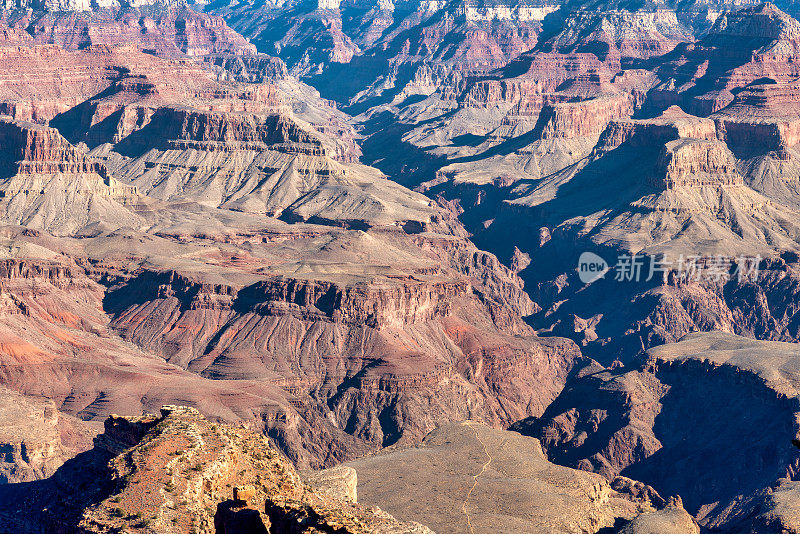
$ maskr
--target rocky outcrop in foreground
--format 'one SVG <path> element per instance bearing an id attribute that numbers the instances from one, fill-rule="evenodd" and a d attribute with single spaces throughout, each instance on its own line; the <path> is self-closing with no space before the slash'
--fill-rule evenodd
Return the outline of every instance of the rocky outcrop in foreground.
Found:
<path id="1" fill-rule="evenodd" d="M 292 466 L 271 447 L 265 438 L 242 428 L 211 423 L 192 408 L 165 406 L 160 414 L 129 418 L 111 416 L 105 423 L 105 432 L 98 437 L 92 450 L 68 462 L 51 478 L 21 489 L 8 486 L 0 487 L 0 516 L 5 520 L 4 529 L 13 526 L 20 529 L 57 528 L 60 532 L 103 533 L 118 531 L 135 532 L 265 533 L 269 532 L 410 533 L 424 534 L 432 531 L 414 522 L 400 522 L 376 507 L 368 508 L 308 487 Z"/>

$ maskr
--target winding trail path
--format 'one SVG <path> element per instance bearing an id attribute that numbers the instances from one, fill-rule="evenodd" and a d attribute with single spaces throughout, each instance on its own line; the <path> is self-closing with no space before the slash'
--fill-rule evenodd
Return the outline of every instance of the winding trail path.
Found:
<path id="1" fill-rule="evenodd" d="M 461 424 L 469 427 L 473 430 L 476 439 L 481 445 L 488 459 L 486 463 L 484 463 L 481 469 L 477 474 L 473 475 L 473 484 L 465 498 L 462 504 L 462 511 L 466 516 L 468 526 L 471 534 L 474 534 L 474 530 L 471 522 L 471 518 L 467 509 L 467 503 L 478 483 L 478 479 L 485 471 L 492 462 L 492 457 L 489 453 L 485 443 L 480 438 L 478 431 L 473 426 L 473 421 L 466 421 Z"/>

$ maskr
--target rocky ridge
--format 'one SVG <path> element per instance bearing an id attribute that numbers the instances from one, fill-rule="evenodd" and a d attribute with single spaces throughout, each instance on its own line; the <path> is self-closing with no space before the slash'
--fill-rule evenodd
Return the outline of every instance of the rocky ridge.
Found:
<path id="1" fill-rule="evenodd" d="M 134 532 L 245 532 L 264 532 L 277 529 L 301 532 L 317 532 L 335 529 L 340 532 L 406 532 L 423 533 L 432 531 L 416 523 L 398 521 L 376 507 L 368 508 L 315 491 L 305 484 L 292 466 L 273 449 L 263 437 L 243 429 L 210 423 L 192 408 L 165 406 L 159 416 L 149 415 L 133 418 L 112 417 L 106 420 L 104 432 L 96 440 L 94 450 L 73 460 L 52 477 L 33 488 L 21 508 L 8 510 L 17 499 L 5 494 L 2 510 L 6 524 L 26 528 L 56 526 L 65 532 L 107 532 L 111 529 L 124 529 Z"/>
<path id="2" fill-rule="evenodd" d="M 586 291 L 575 281 L 574 266 L 581 251 L 590 250 L 612 259 L 622 254 L 668 255 L 673 262 L 682 254 L 733 259 L 741 254 L 774 258 L 797 247 L 796 198 L 795 79 L 791 73 L 796 21 L 771 4 L 731 11 L 691 42 L 648 58 L 604 55 L 597 50 L 541 46 L 519 55 L 504 68 L 471 79 L 458 97 L 442 90 L 413 103 L 382 107 L 401 124 L 377 131 L 363 143 L 365 156 L 390 176 L 422 191 L 459 217 L 478 245 L 489 249 L 510 265 L 523 258 L 526 287 L 541 311 L 531 322 L 539 331 L 567 335 L 587 347 L 588 353 L 609 363 L 620 350 L 638 352 L 654 343 L 678 340 L 684 333 L 713 325 L 749 335 L 756 330 L 776 339 L 795 339 L 763 330 L 738 315 L 738 305 L 712 284 L 699 290 L 674 287 L 667 276 L 661 289 L 646 283 L 619 288 L 626 296 L 619 304 L 637 311 L 624 313 L 593 300 L 605 285 Z M 363 114 L 365 129 L 370 129 L 374 114 Z M 704 309 L 727 310 L 706 314 Z"/>

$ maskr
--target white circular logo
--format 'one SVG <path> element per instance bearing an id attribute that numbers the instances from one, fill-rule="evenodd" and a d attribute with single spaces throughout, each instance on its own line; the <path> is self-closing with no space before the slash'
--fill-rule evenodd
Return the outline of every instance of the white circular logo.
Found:
<path id="1" fill-rule="evenodd" d="M 586 284 L 591 283 L 605 276 L 609 269 L 608 263 L 603 258 L 596 254 L 591 252 L 583 252 L 579 257 L 577 270 L 581 281 Z"/>

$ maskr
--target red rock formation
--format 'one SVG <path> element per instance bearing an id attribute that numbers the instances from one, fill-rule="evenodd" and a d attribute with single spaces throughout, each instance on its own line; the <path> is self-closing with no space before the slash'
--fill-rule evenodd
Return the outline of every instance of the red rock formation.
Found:
<path id="1" fill-rule="evenodd" d="M 276 280 L 237 290 L 199 286 L 182 278 L 143 276 L 112 297 L 119 307 L 113 325 L 123 336 L 149 350 L 157 350 L 173 362 L 207 376 L 279 380 L 300 398 L 317 389 L 338 391 L 330 401 L 337 418 L 347 423 L 357 436 L 386 443 L 420 437 L 452 393 L 442 383 L 462 384 L 483 397 L 485 391 L 489 419 L 507 417 L 495 411 L 493 396 L 508 397 L 503 413 L 543 409 L 543 399 L 551 395 L 547 382 L 560 383 L 575 357 L 572 346 L 486 332 L 488 317 L 467 297 L 465 284 L 442 284 L 416 280 L 391 280 L 379 285 L 346 288 L 319 282 Z M 379 422 L 378 414 L 391 399 L 405 408 L 392 416 L 394 423 Z M 537 376 L 537 392 L 512 386 L 514 377 Z M 279 377 L 259 362 L 266 357 L 291 371 Z M 430 392 L 435 401 L 420 401 L 422 391 Z M 280 339 L 297 338 L 299 345 L 287 346 Z M 302 364 L 308 357 L 319 363 L 311 366 Z M 457 359 L 453 363 L 442 357 L 446 353 Z M 126 304 L 135 294 L 140 303 Z M 409 345 L 412 339 L 426 350 Z M 444 347 L 438 337 L 449 340 Z M 348 387 L 335 386 L 344 381 Z M 427 402 L 434 403 L 422 411 Z"/>
<path id="2" fill-rule="evenodd" d="M 120 81 L 120 71 L 139 71 L 129 77 L 140 83 L 121 87 L 150 95 L 154 90 L 153 83 L 157 83 L 169 95 L 176 91 L 183 99 L 214 90 L 212 74 L 189 62 L 165 61 L 138 51 L 131 47 L 110 48 L 103 45 L 93 46 L 80 51 L 68 52 L 53 45 L 16 47 L 0 46 L 0 110 L 16 119 L 45 122 L 108 89 Z M 21 79 L 18 74 L 22 70 L 28 75 Z"/>
<path id="3" fill-rule="evenodd" d="M 596 137 L 603 131 L 611 120 L 630 116 L 633 111 L 632 101 L 627 95 L 622 94 L 613 96 L 603 96 L 579 102 L 566 102 L 548 105 L 543 108 L 539 118 L 542 139 L 588 137 Z"/>
<path id="4" fill-rule="evenodd" d="M 212 72 L 193 62 L 161 59 L 130 48 L 96 46 L 77 52 L 68 52 L 51 47 L 20 48 L 14 65 L 0 62 L 0 106 L 20 117 L 49 121 L 74 143 L 84 142 L 93 147 L 109 143 L 126 156 L 146 154 L 159 161 L 162 155 L 151 150 L 172 151 L 167 172 L 178 180 L 189 179 L 197 171 L 218 174 L 218 169 L 229 164 L 229 158 L 214 156 L 215 152 L 235 152 L 234 161 L 241 162 L 233 181 L 224 181 L 222 191 L 204 181 L 202 195 L 211 187 L 221 203 L 231 200 L 236 208 L 279 214 L 300 196 L 301 186 L 290 200 L 266 190 L 263 196 L 278 205 L 266 207 L 251 201 L 246 207 L 240 198 L 253 191 L 238 191 L 237 186 L 272 188 L 263 179 L 253 180 L 252 173 L 268 172 L 282 177 L 286 169 L 298 166 L 308 175 L 309 166 L 328 179 L 340 180 L 345 171 L 326 156 L 347 162 L 356 160 L 360 152 L 354 141 L 354 132 L 318 97 L 301 93 L 305 106 L 321 104 L 322 108 L 311 113 L 310 119 L 321 126 L 317 131 L 291 112 L 283 92 L 271 84 L 219 83 Z M 130 168 L 126 160 L 111 158 L 105 150 L 100 156 L 126 168 L 112 167 L 115 175 L 133 182 L 154 165 L 153 161 L 142 162 Z M 56 106 L 40 107 L 37 103 L 57 99 L 66 92 L 72 100 Z M 12 71 L 18 67 L 31 69 L 33 79 L 18 79 Z M 189 162 L 197 158 L 197 151 L 213 161 L 199 167 Z M 293 165 L 293 160 L 297 155 L 312 156 L 318 159 Z M 138 182 L 144 193 L 151 193 L 151 181 Z M 317 216 L 319 208 L 302 217 Z M 254 159 L 270 161 L 252 166 Z M 276 160 L 273 152 L 280 152 L 282 159 Z M 184 186 L 175 186 L 180 190 L 193 190 Z M 62 80 L 60 85 L 52 82 L 57 78 Z"/>
<path id="5" fill-rule="evenodd" d="M 115 180 L 103 164 L 94 160 L 66 141 L 56 129 L 30 123 L 0 119 L 0 143 L 6 149 L 0 157 L 0 208 L 6 221 L 29 225 L 39 229 L 51 229 L 61 234 L 71 234 L 87 224 L 138 224 L 137 217 L 124 206 L 136 204 L 140 200 L 136 188 Z"/>
<path id="6" fill-rule="evenodd" d="M 470 107 L 481 107 L 500 102 L 531 106 L 528 102 L 535 103 L 537 99 L 541 100 L 541 95 L 556 92 L 561 85 L 582 75 L 592 75 L 597 77 L 598 82 L 610 79 L 609 70 L 592 54 L 583 53 L 569 54 L 543 53 L 526 53 L 513 60 L 502 72 L 502 78 L 479 80 L 472 83 L 461 98 L 462 105 Z"/>
<path id="7" fill-rule="evenodd" d="M 161 136 L 161 143 L 149 136 L 141 141 L 147 149 L 159 145 L 167 149 L 190 149 L 233 151 L 238 149 L 253 150 L 264 150 L 269 148 L 296 153 L 303 153 L 320 156 L 325 155 L 325 149 L 319 139 L 309 132 L 300 128 L 297 123 L 288 117 L 276 114 L 268 115 L 245 115 L 211 111 L 205 111 L 168 108 L 160 108 L 151 115 L 146 131 Z"/>
<path id="8" fill-rule="evenodd" d="M 276 432 L 281 432 L 298 447 L 296 456 L 304 457 L 303 449 L 321 437 L 307 431 L 309 423 L 298 417 L 279 388 L 263 383 L 208 380 L 164 362 L 161 357 L 144 353 L 110 334 L 107 328 L 108 318 L 102 311 L 103 288 L 84 276 L 82 269 L 54 262 L 13 260 L 4 262 L 0 268 L 0 284 L 3 296 L 0 312 L 0 329 L 4 332 L 0 350 L 0 381 L 17 392 L 52 399 L 67 413 L 78 414 L 83 418 L 104 417 L 111 413 L 140 413 L 144 409 L 152 410 L 170 399 L 183 398 L 186 402 L 202 407 L 209 416 L 230 421 L 259 421 Z M 299 432 L 306 435 L 306 441 L 294 436 Z M 314 425 L 327 423 L 320 419 Z"/>
<path id="9" fill-rule="evenodd" d="M 6 121 L 0 120 L 0 142 L 4 147 L 2 158 L 6 165 L 13 165 L 11 174 L 52 174 L 56 173 L 75 174 L 96 174 L 107 181 L 110 177 L 106 168 L 100 163 L 92 160 L 66 141 L 56 129 L 30 123 Z M 130 187 L 132 194 L 134 189 Z"/>
<path id="10" fill-rule="evenodd" d="M 659 146 L 676 139 L 689 138 L 707 140 L 715 140 L 717 136 L 716 126 L 713 120 L 701 118 L 686 114 L 677 105 L 665 110 L 661 116 L 651 119 L 624 119 L 611 121 L 598 142 L 597 146 L 599 150 L 610 150 L 624 144 L 635 146 Z"/>
<path id="11" fill-rule="evenodd" d="M 689 512 L 694 513 L 703 527 L 748 531 L 778 532 L 768 524 L 792 524 L 796 512 L 782 507 L 761 508 L 764 498 L 777 488 L 776 480 L 794 476 L 799 461 L 797 450 L 775 444 L 797 433 L 796 413 L 798 408 L 794 387 L 777 376 L 795 365 L 796 353 L 793 345 L 751 340 L 724 333 L 691 334 L 680 342 L 652 349 L 646 362 L 632 369 L 610 370 L 587 368 L 580 379 L 552 404 L 544 418 L 521 423 L 517 429 L 540 437 L 551 459 L 613 478 L 621 472 L 650 484 L 663 494 L 680 494 Z M 720 446 L 732 438 L 739 440 L 740 448 L 722 453 Z M 758 462 L 739 462 L 735 458 L 759 458 Z M 741 417 L 742 409 L 748 413 L 747 419 Z"/>
<path id="12" fill-rule="evenodd" d="M 261 47 L 261 51 L 281 57 L 295 74 L 318 78 L 318 87 L 330 98 L 364 100 L 373 97 L 383 98 L 391 89 L 400 86 L 411 94 L 438 87 L 449 93 L 459 93 L 464 76 L 478 72 L 483 73 L 505 66 L 509 60 L 535 45 L 543 17 L 552 10 L 553 6 L 476 6 L 464 3 L 445 6 L 429 3 L 395 8 L 394 4 L 381 3 L 371 8 L 333 1 L 314 3 L 282 9 L 267 9 L 261 4 L 252 5 L 221 3 L 210 8 L 214 13 L 221 14 L 239 31 Z M 359 24 L 348 24 L 348 20 L 356 20 Z"/>
<path id="13" fill-rule="evenodd" d="M 367 508 L 310 488 L 287 461 L 262 436 L 243 428 L 212 423 L 191 407 L 164 406 L 158 415 L 146 415 L 128 418 L 113 416 L 105 421 L 105 432 L 99 436 L 93 449 L 67 463 L 51 478 L 22 492 L 10 486 L 0 487 L 0 512 L 6 525 L 21 528 L 57 529 L 67 532 L 97 533 L 119 528 L 142 533 L 153 529 L 191 532 L 235 534 L 239 532 L 264 533 L 276 529 L 287 532 L 319 532 L 335 530 L 343 534 L 372 533 L 431 534 L 430 530 L 413 521 L 399 521 L 376 507 Z"/>
<path id="14" fill-rule="evenodd" d="M 439 423 L 475 416 L 499 426 L 539 412 L 559 391 L 580 353 L 570 341 L 537 339 L 514 310 L 530 313 L 535 307 L 523 293 L 519 279 L 460 238 L 401 232 L 358 232 L 311 226 L 295 234 L 287 224 L 274 222 L 272 233 L 255 231 L 257 220 L 251 217 L 239 235 L 224 229 L 216 236 L 212 211 L 200 211 L 204 233 L 183 234 L 185 226 L 173 208 L 160 208 L 167 213 L 145 212 L 154 226 L 165 216 L 169 225 L 157 237 L 128 230 L 101 233 L 98 237 L 68 242 L 88 249 L 69 248 L 94 277 L 112 288 L 106 292 L 72 264 L 44 260 L 62 246 L 45 235 L 8 232 L 23 250 L 41 257 L 8 262 L 0 285 L 8 296 L 0 313 L 0 331 L 8 333 L 0 350 L 0 380 L 22 393 L 52 397 L 66 412 L 93 419 L 111 413 L 135 413 L 156 403 L 180 398 L 218 419 L 243 421 L 267 432 L 292 459 L 305 466 L 331 463 L 389 443 L 414 442 Z M 284 265 L 287 246 L 310 267 L 317 276 L 300 276 L 297 265 Z M 382 266 L 394 246 L 400 255 L 398 270 Z M 374 256 L 375 265 L 347 259 L 353 254 Z M 145 264 L 172 263 L 175 269 L 158 272 Z M 242 262 L 228 256 L 231 247 L 240 251 Z M 207 246 L 196 248 L 192 241 L 209 239 Z M 131 254 L 133 243 L 142 243 L 142 251 Z M 124 342 L 115 332 L 140 347 Z"/>
<path id="15" fill-rule="evenodd" d="M 654 185 L 667 188 L 709 186 L 743 185 L 743 177 L 737 172 L 736 161 L 729 149 L 722 142 L 693 139 L 680 139 L 666 143 L 661 153 L 657 164 L 658 172 Z"/>
<path id="16" fill-rule="evenodd" d="M 25 28 L 36 44 L 54 44 L 67 49 L 76 50 L 99 44 L 114 46 L 123 44 L 151 50 L 160 55 L 170 57 L 185 55 L 192 56 L 225 53 L 239 55 L 255 54 L 255 47 L 227 26 L 221 17 L 197 12 L 188 7 L 171 7 L 164 4 L 142 9 L 108 8 L 83 11 L 66 11 L 20 10 L 5 14 L 2 22 L 12 29 Z"/>
<path id="17" fill-rule="evenodd" d="M 734 100 L 733 90 L 743 87 L 763 78 L 769 78 L 777 82 L 786 83 L 800 76 L 797 59 L 800 52 L 800 23 L 770 3 L 760 5 L 722 14 L 706 37 L 695 43 L 680 46 L 671 54 L 665 57 L 667 61 L 655 67 L 664 83 L 654 93 L 653 98 L 660 100 L 682 100 L 685 108 L 700 116 L 716 112 Z"/>
<path id="18" fill-rule="evenodd" d="M 283 79 L 288 76 L 286 64 L 278 58 L 263 54 L 251 55 L 241 55 L 219 54 L 203 56 L 203 60 L 226 73 L 233 79 L 240 82 L 259 83 Z"/>
<path id="19" fill-rule="evenodd" d="M 751 85 L 739 93 L 730 105 L 710 116 L 717 122 L 721 137 L 732 147 L 745 153 L 752 152 L 783 151 L 800 143 L 800 82 L 795 81 L 790 83 Z"/>

